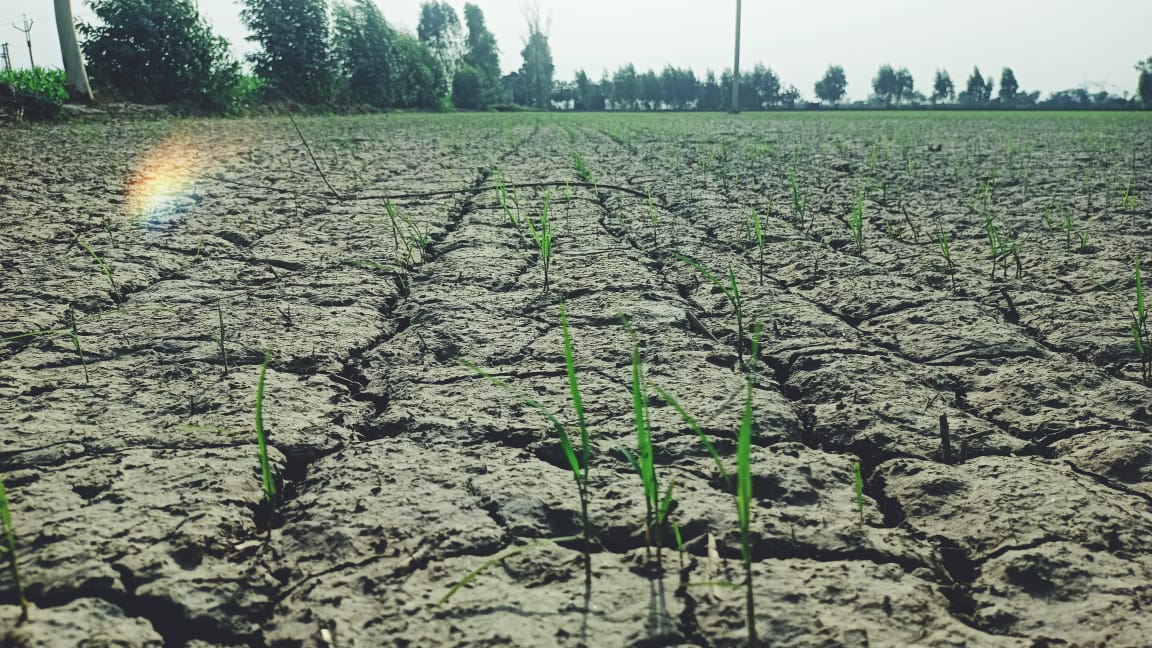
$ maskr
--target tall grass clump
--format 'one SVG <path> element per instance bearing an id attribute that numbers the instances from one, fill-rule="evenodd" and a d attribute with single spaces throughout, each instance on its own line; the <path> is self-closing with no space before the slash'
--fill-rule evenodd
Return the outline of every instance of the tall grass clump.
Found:
<path id="1" fill-rule="evenodd" d="M 1140 258 L 1137 257 L 1134 264 L 1135 274 L 1135 292 L 1136 302 L 1130 327 L 1131 332 L 1141 369 L 1141 378 L 1145 384 L 1152 385 L 1152 333 L 1149 328 L 1147 309 L 1141 271 Z"/>
<path id="2" fill-rule="evenodd" d="M 0 477 L 0 523 L 3 527 L 6 545 L 3 549 L 7 555 L 11 575 L 12 575 L 21 611 L 18 622 L 22 623 L 28 620 L 29 613 L 27 601 L 25 597 L 17 563 L 17 555 L 15 545 L 15 540 L 10 511 L 3 479 Z"/>
<path id="3" fill-rule="evenodd" d="M 552 424 L 572 473 L 580 504 L 581 541 L 584 559 L 586 588 L 591 586 L 591 530 L 588 514 L 590 498 L 589 479 L 591 449 L 589 432 L 575 364 L 573 345 L 565 308 L 561 303 L 560 316 L 567 378 L 579 433 L 578 446 L 574 444 L 568 429 L 558 416 L 534 398 L 513 388 L 505 382 L 466 359 L 458 357 L 458 362 L 502 389 L 514 395 L 520 400 L 540 413 Z M 443 600 L 445 601 L 462 586 L 496 561 L 471 574 L 454 588 Z M 572 540 L 572 537 L 550 539 L 546 542 L 560 542 Z"/>

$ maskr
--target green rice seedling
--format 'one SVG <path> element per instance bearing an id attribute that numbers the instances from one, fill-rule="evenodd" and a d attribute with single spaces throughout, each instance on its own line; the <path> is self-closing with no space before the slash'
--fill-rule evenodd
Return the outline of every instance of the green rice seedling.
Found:
<path id="1" fill-rule="evenodd" d="M 66 317 L 69 327 L 67 331 L 81 362 L 83 374 L 85 379 L 85 383 L 89 384 L 89 374 L 87 369 L 86 362 L 79 339 L 76 321 L 75 311 L 70 308 L 66 312 Z"/>
<path id="2" fill-rule="evenodd" d="M 225 342 L 225 336 L 226 332 L 223 315 L 222 300 L 218 300 L 217 304 L 218 324 L 218 335 L 217 342 L 222 362 L 224 375 L 228 376 L 228 360 Z"/>
<path id="3" fill-rule="evenodd" d="M 856 498 L 856 502 L 860 518 L 861 525 L 865 520 L 864 504 L 863 480 L 861 472 L 861 463 L 856 460 L 853 464 L 854 481 Z"/>
<path id="4" fill-rule="evenodd" d="M 748 368 L 746 382 L 746 389 L 740 430 L 737 445 L 737 503 L 740 531 L 742 556 L 745 569 L 746 607 L 746 621 L 748 628 L 748 646 L 758 646 L 758 641 L 755 622 L 755 609 L 753 587 L 751 542 L 751 503 L 752 499 L 751 464 L 752 416 L 754 388 L 756 381 L 756 371 L 755 362 L 759 354 L 761 328 L 758 322 L 754 327 L 752 346 L 752 362 Z"/>
<path id="5" fill-rule="evenodd" d="M 112 296 L 114 301 L 120 302 L 120 291 L 109 267 L 84 238 L 80 235 L 76 233 L 75 239 L 90 255 L 98 264 L 112 289 Z"/>
<path id="6" fill-rule="evenodd" d="M 255 428 L 258 446 L 258 454 L 261 471 L 264 498 L 269 511 L 269 515 L 267 533 L 270 541 L 276 502 L 276 488 L 268 458 L 267 441 L 263 418 L 263 408 L 265 388 L 266 371 L 271 358 L 271 349 L 265 349 L 264 358 L 259 371 L 254 410 Z"/>
<path id="7" fill-rule="evenodd" d="M 7 556 L 10 571 L 12 575 L 21 611 L 18 623 L 26 622 L 29 617 L 28 603 L 25 597 L 18 567 L 14 533 L 9 506 L 3 479 L 0 477 L 0 524 L 2 524 L 6 542 L 5 552 Z"/>
<path id="8" fill-rule="evenodd" d="M 848 221 L 849 226 L 856 248 L 857 254 L 863 253 L 863 191 L 861 190 L 858 194 L 857 200 Z"/>
<path id="9" fill-rule="evenodd" d="M 1078 251 L 1081 253 L 1086 253 L 1090 251 L 1090 233 L 1086 230 L 1080 230 L 1077 232 L 1078 246 Z"/>
<path id="10" fill-rule="evenodd" d="M 1135 210 L 1135 198 L 1132 194 L 1132 183 L 1130 179 L 1126 185 L 1122 199 L 1122 203 L 1121 208 L 1123 211 L 1131 213 Z"/>
<path id="11" fill-rule="evenodd" d="M 593 183 L 594 179 L 593 175 L 587 166 L 585 162 L 578 152 L 572 151 L 573 166 L 578 178 L 585 183 Z"/>
<path id="12" fill-rule="evenodd" d="M 648 399 L 643 378 L 643 370 L 636 336 L 630 326 L 624 322 L 632 338 L 631 373 L 631 387 L 637 443 L 637 449 L 634 455 L 622 446 L 621 451 L 639 474 L 644 489 L 646 510 L 645 535 L 649 559 L 651 555 L 651 549 L 654 545 L 657 553 L 656 562 L 658 571 L 662 572 L 662 534 L 672 502 L 674 482 L 670 482 L 662 496 L 655 468 L 655 457 Z"/>
<path id="13" fill-rule="evenodd" d="M 790 172 L 790 180 L 793 211 L 798 224 L 802 230 L 806 229 L 806 208 L 805 201 L 800 191 L 794 168 Z"/>
<path id="14" fill-rule="evenodd" d="M 953 292 L 956 288 L 955 279 L 955 266 L 951 254 L 950 241 L 947 233 L 942 226 L 938 222 L 936 235 L 939 252 L 945 261 L 951 280 Z"/>
<path id="15" fill-rule="evenodd" d="M 647 205 L 649 218 L 653 233 L 653 247 L 655 248 L 658 244 L 658 229 L 659 223 L 652 196 L 650 187 L 647 191 Z"/>
<path id="16" fill-rule="evenodd" d="M 590 497 L 589 480 L 591 445 L 587 423 L 575 365 L 573 347 L 565 307 L 561 304 L 560 317 L 569 390 L 576 416 L 579 433 L 579 448 L 575 447 L 567 428 L 555 413 L 530 396 L 518 391 L 500 379 L 487 372 L 468 360 L 458 357 L 457 361 L 502 389 L 514 395 L 544 416 L 552 425 L 573 475 L 580 502 L 581 539 L 583 547 L 586 587 L 591 587 L 591 567 L 590 556 L 591 544 L 588 512 Z"/>
<path id="17" fill-rule="evenodd" d="M 1072 237 L 1075 230 L 1071 217 L 1071 214 L 1069 210 L 1062 206 L 1061 205 L 1062 219 L 1062 229 L 1066 238 L 1066 249 L 1071 249 Z"/>
<path id="18" fill-rule="evenodd" d="M 1135 274 L 1135 289 L 1136 303 L 1130 328 L 1141 369 L 1141 377 L 1145 384 L 1152 385 L 1152 332 L 1149 327 L 1148 314 L 1142 280 L 1140 258 L 1137 257 L 1134 264 Z"/>
<path id="19" fill-rule="evenodd" d="M 758 261 L 759 283 L 762 286 L 764 282 L 764 258 L 765 244 L 761 219 L 757 213 L 753 210 L 752 216 L 755 238 L 758 250 Z"/>
<path id="20" fill-rule="evenodd" d="M 385 199 L 385 205 L 386 211 L 390 221 L 394 243 L 394 247 L 399 248 L 399 241 L 400 233 L 398 220 L 396 212 L 390 200 Z"/>
<path id="21" fill-rule="evenodd" d="M 740 362 L 744 365 L 744 315 L 741 296 L 731 264 L 729 268 L 727 282 L 722 281 L 714 274 L 697 261 L 678 253 L 673 254 L 689 265 L 719 288 L 728 300 L 733 309 L 737 325 L 737 335 L 736 348 Z"/>
<path id="22" fill-rule="evenodd" d="M 740 428 L 737 441 L 737 472 L 734 493 L 738 517 L 742 560 L 745 572 L 746 610 L 746 620 L 749 636 L 748 646 L 757 646 L 758 642 L 755 620 L 755 607 L 753 591 L 751 530 L 752 510 L 751 454 L 753 399 L 756 380 L 756 360 L 759 355 L 761 327 L 758 322 L 753 328 L 751 355 L 752 360 L 747 368 L 744 397 Z M 677 400 L 659 387 L 654 387 L 658 394 L 671 405 L 695 433 L 714 460 L 722 480 L 729 490 L 734 490 L 731 476 L 724 468 L 722 460 L 693 417 L 689 415 Z M 731 586 L 722 582 L 717 584 Z"/>
<path id="23" fill-rule="evenodd" d="M 532 237 L 540 250 L 543 267 L 544 278 L 543 283 L 545 293 L 549 291 L 550 267 L 552 260 L 553 235 L 549 219 L 550 191 L 546 191 L 539 226 L 534 225 L 531 216 L 527 217 L 526 222 Z"/>

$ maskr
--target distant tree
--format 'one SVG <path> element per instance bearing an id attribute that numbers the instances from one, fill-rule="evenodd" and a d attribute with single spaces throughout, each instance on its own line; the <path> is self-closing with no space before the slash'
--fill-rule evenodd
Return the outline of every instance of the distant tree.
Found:
<path id="1" fill-rule="evenodd" d="M 992 82 L 990 78 L 987 83 L 977 67 L 974 67 L 973 71 L 967 80 L 966 89 L 959 97 L 961 103 L 972 105 L 979 105 L 987 103 L 990 100 L 992 91 Z"/>
<path id="2" fill-rule="evenodd" d="M 89 62 L 88 70 L 96 81 L 128 100 L 145 103 L 187 101 L 214 108 L 224 108 L 239 86 L 239 64 L 230 57 L 228 42 L 213 33 L 190 0 L 93 0 L 88 4 L 100 22 L 96 25 L 84 24 L 80 26 L 85 54 Z"/>
<path id="3" fill-rule="evenodd" d="M 833 105 L 839 102 L 845 96 L 846 92 L 847 81 L 843 68 L 838 65 L 830 65 L 822 79 L 816 82 L 814 90 L 817 98 L 823 101 Z"/>
<path id="4" fill-rule="evenodd" d="M 439 63 L 441 70 L 441 76 L 447 84 L 459 66 L 464 49 L 464 43 L 459 18 L 454 8 L 445 1 L 432 0 L 421 3 L 421 12 L 416 34 L 420 41 L 426 44 Z M 437 90 L 444 95 L 448 90 L 446 86 Z"/>
<path id="5" fill-rule="evenodd" d="M 405 108 L 435 109 L 440 108 L 443 95 L 440 90 L 445 84 L 440 62 L 427 46 L 417 38 L 404 32 L 395 32 L 396 61 L 397 65 L 396 80 L 395 105 Z"/>
<path id="6" fill-rule="evenodd" d="M 465 63 L 459 67 L 453 77 L 451 94 L 453 105 L 457 108 L 467 110 L 478 110 L 487 107 L 487 84 L 483 74 L 479 69 Z"/>
<path id="7" fill-rule="evenodd" d="M 395 41 L 396 35 L 372 0 L 355 0 L 351 3 L 339 2 L 333 6 L 333 52 L 341 67 L 345 81 L 344 100 L 381 107 L 393 106 L 398 100 L 394 93 L 398 90 L 398 65 Z"/>
<path id="8" fill-rule="evenodd" d="M 897 103 L 911 101 L 914 97 L 914 81 L 909 71 L 905 68 L 901 68 L 896 72 L 895 93 L 895 99 Z"/>
<path id="9" fill-rule="evenodd" d="M 542 22 L 538 5 L 529 5 L 524 8 L 524 14 L 528 27 L 528 33 L 522 52 L 523 63 L 520 72 L 530 105 L 542 110 L 547 110 L 552 89 L 554 66 L 546 29 Z"/>
<path id="10" fill-rule="evenodd" d="M 999 98 L 1002 103 L 1011 104 L 1016 101 L 1019 87 L 1013 71 L 1010 67 L 1005 67 L 1002 71 L 1000 82 Z"/>
<path id="11" fill-rule="evenodd" d="M 890 106 L 899 96 L 901 88 L 901 82 L 895 70 L 888 64 L 884 64 L 878 71 L 877 75 L 872 81 L 874 97 L 886 106 Z"/>
<path id="12" fill-rule="evenodd" d="M 261 49 L 248 57 L 253 64 L 253 72 L 267 83 L 274 96 L 282 95 L 286 98 L 308 104 L 323 104 L 331 101 L 335 88 L 335 77 L 329 47 L 329 28 L 327 0 L 241 0 L 241 18 L 252 34 L 248 39 L 260 43 Z"/>
<path id="13" fill-rule="evenodd" d="M 795 108 L 797 103 L 801 100 L 801 95 L 798 89 L 791 85 L 788 85 L 781 90 L 780 99 L 781 105 L 787 109 L 791 109 Z"/>
<path id="14" fill-rule="evenodd" d="M 703 111 L 719 111 L 724 109 L 723 104 L 724 99 L 722 93 L 722 89 L 717 79 L 715 72 L 707 69 L 704 79 L 699 86 L 698 93 L 697 109 Z"/>
<path id="15" fill-rule="evenodd" d="M 778 105 L 781 99 L 781 82 L 775 72 L 761 63 L 757 63 L 749 73 L 742 75 L 741 100 L 743 109 L 750 110 L 762 110 L 768 107 Z"/>
<path id="16" fill-rule="evenodd" d="M 1135 66 L 1139 73 L 1137 88 L 1137 93 L 1141 101 L 1146 109 L 1152 109 L 1152 56 L 1145 61 L 1141 61 Z"/>
<path id="17" fill-rule="evenodd" d="M 952 101 L 955 96 L 953 83 L 947 71 L 938 69 L 936 72 L 931 99 L 933 104 L 947 100 Z"/>
<path id="18" fill-rule="evenodd" d="M 574 109 L 588 111 L 601 111 L 605 109 L 604 101 L 600 87 L 588 77 L 584 70 L 582 69 L 576 72 L 574 83 L 575 87 L 575 96 Z"/>
<path id="19" fill-rule="evenodd" d="M 463 63 L 474 68 L 480 75 L 482 102 L 487 103 L 495 103 L 500 97 L 500 80 L 501 74 L 498 49 L 495 37 L 487 28 L 482 10 L 474 4 L 466 3 L 464 7 L 465 24 L 467 29 L 463 59 Z"/>
<path id="20" fill-rule="evenodd" d="M 660 79 L 663 102 L 670 107 L 683 110 L 696 98 L 697 90 L 697 78 L 691 69 L 681 69 L 668 65 L 663 69 Z"/>
<path id="21" fill-rule="evenodd" d="M 638 82 L 640 90 L 640 98 L 645 105 L 647 110 L 655 110 L 660 108 L 660 104 L 663 94 L 663 90 L 659 77 L 650 69 L 638 77 Z"/>
<path id="22" fill-rule="evenodd" d="M 614 92 L 612 98 L 617 104 L 625 110 L 631 110 L 635 109 L 640 96 L 640 90 L 638 78 L 634 65 L 630 63 L 618 69 L 613 75 L 612 82 Z"/>

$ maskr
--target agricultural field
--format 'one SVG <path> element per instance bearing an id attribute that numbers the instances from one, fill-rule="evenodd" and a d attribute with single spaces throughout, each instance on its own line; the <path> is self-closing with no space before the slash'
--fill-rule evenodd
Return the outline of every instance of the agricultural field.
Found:
<path id="1" fill-rule="evenodd" d="M 414 115 L 72 124 L 0 129 L 0 459 L 28 621 L 10 570 L 0 580 L 0 644 L 22 646 L 743 646 L 752 620 L 760 641 L 772 646 L 1142 646 L 1152 633 L 1152 358 L 1141 294 L 1152 266 L 1152 120 L 1141 114 L 888 113 L 743 115 Z"/>

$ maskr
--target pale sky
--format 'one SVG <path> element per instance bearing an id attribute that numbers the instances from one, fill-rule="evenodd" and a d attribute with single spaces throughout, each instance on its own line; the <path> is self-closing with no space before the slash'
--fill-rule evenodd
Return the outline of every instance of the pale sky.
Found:
<path id="1" fill-rule="evenodd" d="M 946 3 L 932 0 L 811 0 L 804 2 L 743 1 L 742 70 L 762 61 L 811 100 L 814 85 L 829 64 L 842 64 L 848 77 L 848 99 L 866 99 L 878 67 L 886 63 L 911 70 L 917 90 L 929 95 L 936 68 L 948 70 L 959 92 L 974 66 L 998 80 L 1002 67 L 1012 67 L 1022 90 L 1043 92 L 1085 86 L 1091 91 L 1136 92 L 1135 62 L 1152 56 L 1152 0 L 971 0 Z M 631 61 L 641 71 L 652 68 L 659 72 L 665 64 L 694 68 L 700 77 L 708 67 L 718 72 L 732 64 L 735 0 L 538 0 L 544 16 L 551 18 L 550 40 L 558 79 L 571 80 L 576 69 L 583 68 L 595 79 Z M 61 67 L 50 0 L 0 0 L 0 42 L 8 42 L 16 67 L 29 66 L 24 36 L 12 27 L 25 13 L 34 23 L 31 34 L 37 64 Z M 484 11 L 489 27 L 497 39 L 505 72 L 518 68 L 525 29 L 520 0 L 473 0 Z M 198 0 L 202 12 L 239 55 L 251 51 L 235 0 Z M 375 0 L 388 21 L 395 26 L 415 32 L 421 0 Z M 72 0 L 78 20 L 91 20 L 91 14 L 81 0 Z M 463 0 L 450 2 L 462 16 Z"/>

